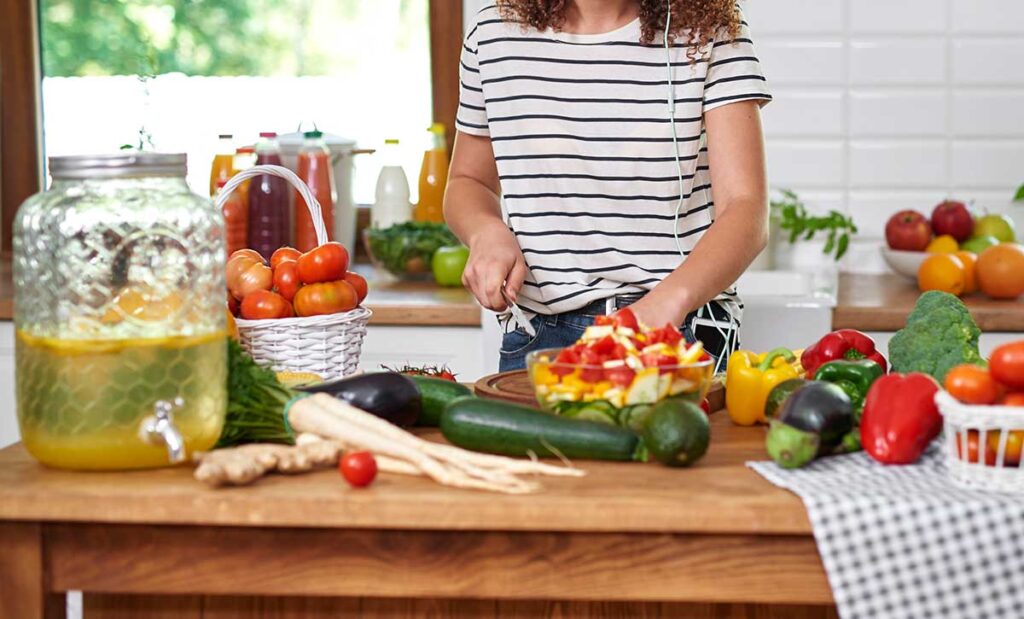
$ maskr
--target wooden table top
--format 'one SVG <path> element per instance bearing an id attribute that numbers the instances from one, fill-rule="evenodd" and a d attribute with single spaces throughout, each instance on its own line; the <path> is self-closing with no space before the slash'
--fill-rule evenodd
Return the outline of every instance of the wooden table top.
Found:
<path id="1" fill-rule="evenodd" d="M 415 326 L 440 326 L 479 327 L 481 323 L 481 309 L 471 294 L 463 288 L 442 288 L 431 282 L 403 282 L 387 278 L 378 274 L 369 265 L 357 265 L 356 270 L 369 280 L 370 291 L 365 305 L 374 312 L 370 325 Z M 10 256 L 0 256 L 0 321 L 13 319 L 13 294 L 12 273 Z"/>
<path id="2" fill-rule="evenodd" d="M 858 274 L 840 274 L 837 304 L 833 311 L 833 328 L 852 328 L 864 331 L 896 331 L 903 328 L 907 318 L 921 293 L 910 280 L 895 274 L 870 275 Z M 963 299 L 981 329 L 986 332 L 1024 332 L 1024 301 L 997 301 L 978 294 Z"/>
<path id="3" fill-rule="evenodd" d="M 745 461 L 766 459 L 763 444 L 764 429 L 734 427 L 724 412 L 712 414 L 712 442 L 707 456 L 691 469 L 671 469 L 654 464 L 578 462 L 588 475 L 582 478 L 543 478 L 543 490 L 533 495 L 509 496 L 447 488 L 425 479 L 382 474 L 370 489 L 351 490 L 333 469 L 303 475 L 268 477 L 247 488 L 212 489 L 192 479 L 190 467 L 131 472 L 90 473 L 53 470 L 36 463 L 19 443 L 0 451 L 0 520 L 321 528 L 359 528 L 427 530 L 704 533 L 733 533 L 757 535 L 811 535 L 811 527 L 799 498 L 777 488 L 744 466 Z"/>

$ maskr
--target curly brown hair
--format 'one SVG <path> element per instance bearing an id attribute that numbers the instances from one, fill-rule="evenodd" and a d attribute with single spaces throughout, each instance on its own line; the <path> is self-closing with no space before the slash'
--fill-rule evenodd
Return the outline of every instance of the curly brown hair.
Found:
<path id="1" fill-rule="evenodd" d="M 725 28 L 731 38 L 735 38 L 740 28 L 741 15 L 735 0 L 671 0 L 672 22 L 669 37 L 670 43 L 688 30 L 687 37 L 691 54 L 711 42 L 721 28 Z M 539 30 L 553 29 L 560 30 L 564 24 L 566 10 L 571 0 L 495 0 L 503 18 Z M 641 29 L 641 44 L 654 44 L 656 35 L 663 33 L 667 8 L 666 0 L 638 0 Z"/>

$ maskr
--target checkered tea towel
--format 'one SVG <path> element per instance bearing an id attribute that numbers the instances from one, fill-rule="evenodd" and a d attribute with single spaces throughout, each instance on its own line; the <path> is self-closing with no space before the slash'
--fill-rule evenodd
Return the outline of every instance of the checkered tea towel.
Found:
<path id="1" fill-rule="evenodd" d="M 748 462 L 748 466 L 776 485 L 796 493 L 804 502 L 840 616 L 844 619 L 995 619 L 1024 618 L 1024 496 L 963 489 L 953 485 L 947 476 L 939 442 L 934 443 L 916 466 L 882 466 L 863 453 L 821 459 L 802 469 L 786 471 L 772 462 Z"/>

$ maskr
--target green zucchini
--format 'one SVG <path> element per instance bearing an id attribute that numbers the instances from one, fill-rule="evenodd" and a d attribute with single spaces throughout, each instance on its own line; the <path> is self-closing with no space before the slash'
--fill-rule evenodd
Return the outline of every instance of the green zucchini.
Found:
<path id="1" fill-rule="evenodd" d="M 442 414 L 440 428 L 445 438 L 455 445 L 469 450 L 523 457 L 533 454 L 539 457 L 564 457 L 574 459 L 612 460 L 620 461 L 646 460 L 646 450 L 636 434 L 629 430 L 604 423 L 561 417 L 514 404 L 476 398 L 463 398 L 451 403 Z"/>
<path id="2" fill-rule="evenodd" d="M 441 416 L 446 406 L 455 400 L 464 397 L 471 396 L 472 392 L 467 386 L 451 381 L 437 378 L 422 376 L 409 376 L 416 386 L 421 396 L 421 412 L 415 425 L 420 426 L 435 427 L 439 425 Z"/>

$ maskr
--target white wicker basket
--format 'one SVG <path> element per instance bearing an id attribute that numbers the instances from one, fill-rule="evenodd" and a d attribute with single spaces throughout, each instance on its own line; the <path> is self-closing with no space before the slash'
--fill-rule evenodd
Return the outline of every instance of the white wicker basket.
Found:
<path id="1" fill-rule="evenodd" d="M 360 306 L 352 311 L 329 315 L 267 320 L 237 320 L 241 344 L 258 363 L 269 366 L 276 371 L 312 372 L 326 379 L 340 378 L 355 373 L 358 368 L 361 348 L 371 314 L 370 310 Z M 310 212 L 319 246 L 328 241 L 320 205 L 304 182 L 285 167 L 265 165 L 253 167 L 239 173 L 227 182 L 217 199 L 218 208 L 222 207 L 228 195 L 245 180 L 265 174 L 283 178 L 296 188 L 304 200 Z"/>
<path id="2" fill-rule="evenodd" d="M 944 448 L 948 470 L 952 479 L 960 486 L 1007 492 L 1024 492 L 1024 469 L 1020 463 L 1004 466 L 1007 453 L 1007 443 L 1011 432 L 1024 432 L 1024 407 L 966 405 L 956 401 L 947 391 L 939 391 L 934 398 L 944 420 Z M 974 461 L 968 461 L 968 436 L 973 433 L 977 433 L 978 453 Z M 998 442 L 994 463 L 986 464 L 986 447 L 990 440 Z"/>

